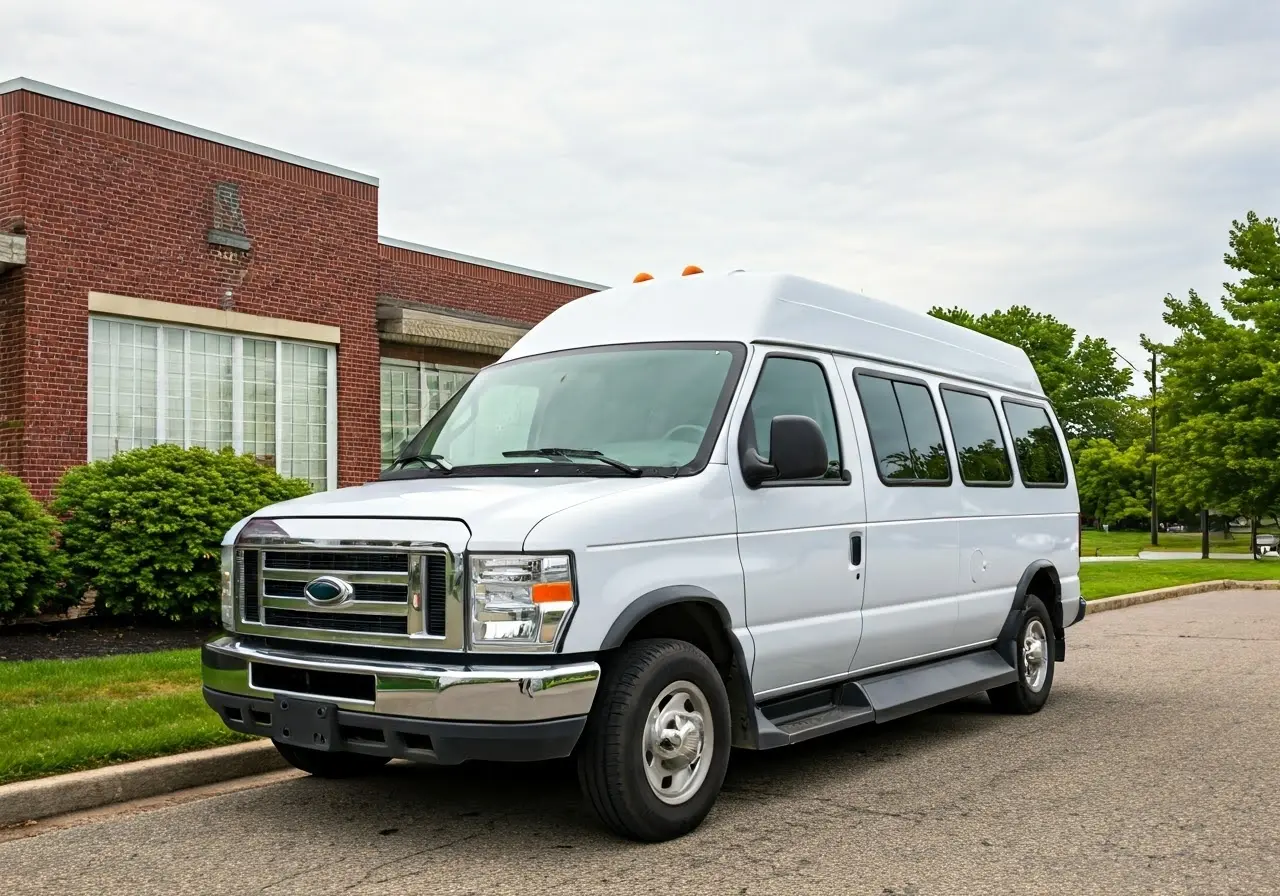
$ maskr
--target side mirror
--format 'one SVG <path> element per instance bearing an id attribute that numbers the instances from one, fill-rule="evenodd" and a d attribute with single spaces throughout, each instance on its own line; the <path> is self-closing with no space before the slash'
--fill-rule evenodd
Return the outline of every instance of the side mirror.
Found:
<path id="1" fill-rule="evenodd" d="M 749 486 L 755 487 L 766 481 L 783 481 L 815 479 L 826 474 L 828 467 L 828 451 L 820 426 L 810 417 L 794 415 L 784 415 L 772 418 L 770 429 L 770 457 L 767 462 L 752 447 L 745 450 L 742 461 L 743 473 Z"/>

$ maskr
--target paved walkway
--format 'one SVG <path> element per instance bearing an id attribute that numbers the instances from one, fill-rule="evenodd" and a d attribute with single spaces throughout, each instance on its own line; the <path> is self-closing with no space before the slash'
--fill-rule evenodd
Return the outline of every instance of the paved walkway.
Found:
<path id="1" fill-rule="evenodd" d="M 1142 560 L 1196 560 L 1201 559 L 1201 554 L 1198 550 L 1194 552 L 1172 551 L 1142 551 L 1137 555 L 1115 556 L 1081 556 L 1081 562 L 1128 562 Z M 1252 554 L 1211 552 L 1208 558 L 1212 560 L 1246 560 L 1251 561 L 1255 559 Z M 1267 555 L 1263 561 L 1272 562 L 1278 559 L 1271 555 Z"/>
<path id="2" fill-rule="evenodd" d="M 1035 717 L 996 716 L 981 697 L 871 730 L 858 729 L 784 750 L 735 756 L 721 802 L 701 830 L 677 842 L 645 847 L 619 841 L 599 830 L 579 799 L 573 772 L 567 765 L 433 770 L 393 765 L 382 775 L 363 781 L 331 782 L 301 778 L 64 829 L 37 825 L 0 844 L 0 895 L 167 894 L 486 894 L 573 894 L 871 894 L 875 896 L 963 896 L 967 894 L 1248 894 L 1280 894 L 1280 596 L 1273 592 L 1243 591 L 1206 594 L 1089 616 L 1069 633 L 1068 661 L 1059 667 L 1050 704 Z"/>

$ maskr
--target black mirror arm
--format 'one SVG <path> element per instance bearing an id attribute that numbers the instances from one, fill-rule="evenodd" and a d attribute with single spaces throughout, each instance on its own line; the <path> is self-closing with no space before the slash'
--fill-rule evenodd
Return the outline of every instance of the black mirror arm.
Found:
<path id="1" fill-rule="evenodd" d="M 778 479 L 778 471 L 776 467 L 768 462 L 758 453 L 754 447 L 748 447 L 743 453 L 741 462 L 743 478 L 749 487 L 754 488 L 767 481 Z"/>

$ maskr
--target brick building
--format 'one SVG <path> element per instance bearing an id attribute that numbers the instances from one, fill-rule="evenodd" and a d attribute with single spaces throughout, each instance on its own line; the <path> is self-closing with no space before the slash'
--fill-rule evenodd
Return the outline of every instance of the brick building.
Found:
<path id="1" fill-rule="evenodd" d="M 600 286 L 378 236 L 377 179 L 20 78 L 0 84 L 0 466 L 23 477 L 38 497 L 47 497 L 64 469 L 129 448 L 165 442 L 214 448 L 227 444 L 325 489 L 373 479 L 401 441 L 419 427 L 475 370 L 496 359 L 523 331 L 557 307 Z"/>

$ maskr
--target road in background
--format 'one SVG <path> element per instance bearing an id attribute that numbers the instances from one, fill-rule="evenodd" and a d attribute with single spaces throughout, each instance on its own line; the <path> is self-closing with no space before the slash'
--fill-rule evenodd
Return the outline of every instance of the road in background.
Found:
<path id="1" fill-rule="evenodd" d="M 579 800 L 572 769 L 566 765 L 427 769 L 396 765 L 375 779 L 334 783 L 304 777 L 140 813 L 123 813 L 0 843 L 0 894 L 128 894 L 522 894 L 874 894 L 878 896 L 1051 893 L 1280 894 L 1280 592 L 1246 591 L 1200 595 L 1090 616 L 1069 634 L 1068 662 L 1060 666 L 1049 706 L 1035 717 L 996 716 L 980 698 L 879 728 L 855 730 L 785 750 L 736 756 L 718 807 L 700 831 L 679 841 L 649 847 L 622 842 L 600 831 Z"/>

